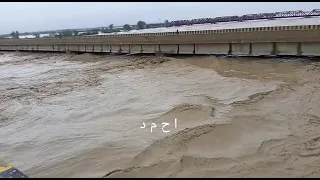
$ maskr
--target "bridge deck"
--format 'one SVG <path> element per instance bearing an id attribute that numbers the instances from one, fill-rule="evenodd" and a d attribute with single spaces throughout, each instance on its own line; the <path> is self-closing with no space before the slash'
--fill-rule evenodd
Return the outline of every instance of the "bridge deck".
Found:
<path id="1" fill-rule="evenodd" d="M 285 26 L 263 27 L 228 29 L 193 31 L 185 31 L 178 34 L 174 32 L 156 33 L 130 34 L 107 35 L 98 37 L 82 37 L 60 38 L 21 39 L 0 40 L 0 50 L 13 50 L 36 51 L 51 51 L 66 52 L 70 51 L 77 52 L 98 52 L 121 53 L 156 53 L 179 54 L 219 54 L 242 55 L 252 56 L 259 55 L 285 55 L 308 56 L 318 56 L 320 47 L 320 25 L 301 25 L 297 26 Z"/>

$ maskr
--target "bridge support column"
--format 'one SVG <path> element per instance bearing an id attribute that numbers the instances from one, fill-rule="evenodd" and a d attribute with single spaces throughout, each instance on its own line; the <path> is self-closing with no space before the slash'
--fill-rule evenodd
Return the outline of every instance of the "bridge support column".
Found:
<path id="1" fill-rule="evenodd" d="M 272 55 L 278 55 L 279 51 L 278 52 L 278 47 L 276 42 L 273 42 L 272 45 L 273 45 L 272 48 Z"/>
<path id="2" fill-rule="evenodd" d="M 112 53 L 111 52 L 111 45 L 107 44 L 103 44 L 102 47 L 102 52 Z"/>

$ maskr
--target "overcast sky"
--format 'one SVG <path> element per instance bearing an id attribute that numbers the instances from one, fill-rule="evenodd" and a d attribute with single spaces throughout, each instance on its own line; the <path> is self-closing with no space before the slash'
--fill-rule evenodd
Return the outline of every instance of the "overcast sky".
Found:
<path id="1" fill-rule="evenodd" d="M 170 20 L 189 19 L 211 17 L 230 15 L 240 15 L 253 13 L 270 12 L 292 10 L 305 10 L 320 9 L 320 3 L 318 2 L 230 2 L 166 2 L 77 2 L 0 2 L 0 34 L 13 32 L 11 31 L 16 30 L 23 32 L 75 28 L 83 28 L 107 26 L 112 23 L 116 26 L 126 24 L 136 24 L 137 21 L 142 20 L 146 21 L 147 23 L 162 22 L 166 19 Z"/>

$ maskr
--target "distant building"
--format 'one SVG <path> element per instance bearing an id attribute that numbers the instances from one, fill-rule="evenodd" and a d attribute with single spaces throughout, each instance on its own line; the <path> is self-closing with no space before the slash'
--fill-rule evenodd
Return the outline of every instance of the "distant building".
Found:
<path id="1" fill-rule="evenodd" d="M 40 38 L 46 37 L 50 37 L 50 34 L 40 34 L 40 36 L 39 34 Z"/>
<path id="2" fill-rule="evenodd" d="M 37 37 L 34 35 L 22 35 L 24 36 L 19 36 L 20 39 L 33 39 Z"/>

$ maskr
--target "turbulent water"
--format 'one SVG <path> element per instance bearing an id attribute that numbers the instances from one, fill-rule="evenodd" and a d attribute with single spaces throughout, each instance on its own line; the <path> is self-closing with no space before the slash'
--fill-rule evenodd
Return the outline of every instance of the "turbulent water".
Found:
<path id="1" fill-rule="evenodd" d="M 208 56 L 196 57 L 119 56 L 86 54 L 78 55 L 66 54 L 8 52 L 0 54 L 0 156 L 31 177 L 315 177 L 319 177 L 320 131 L 320 120 L 319 63 L 314 60 L 299 60 L 236 58 L 220 58 Z"/>

